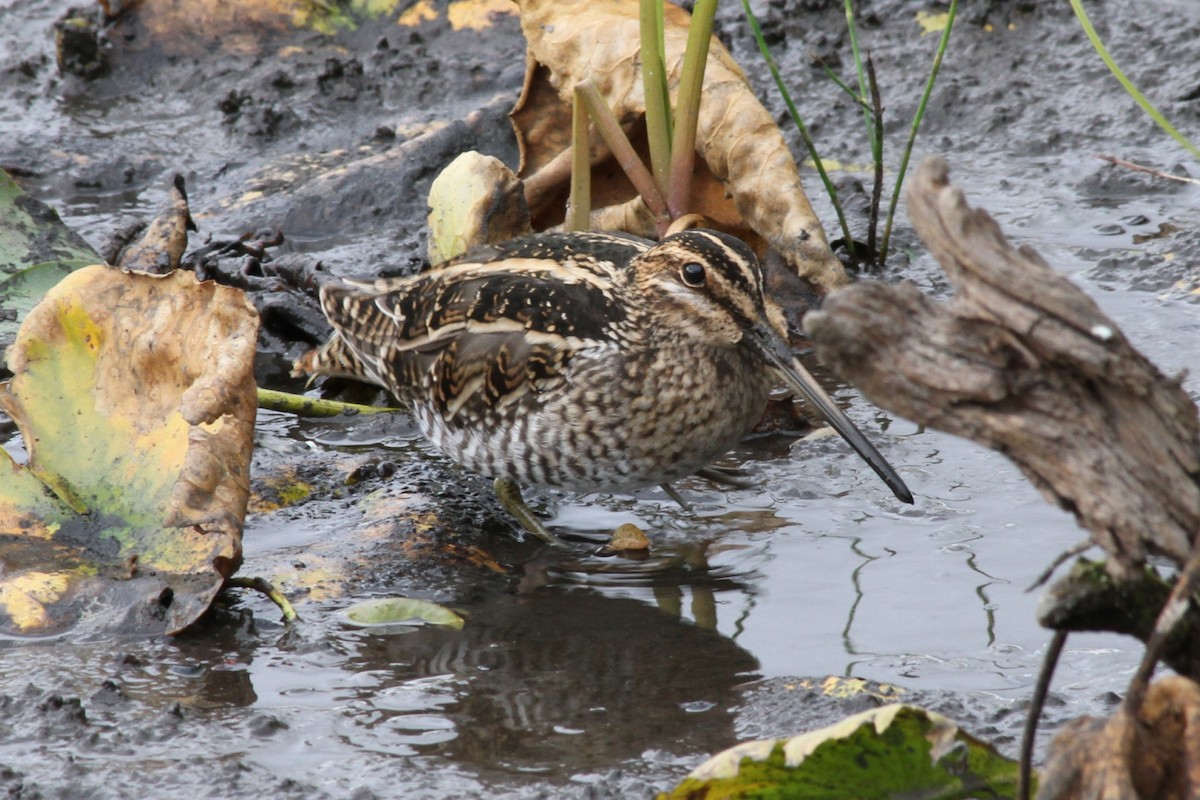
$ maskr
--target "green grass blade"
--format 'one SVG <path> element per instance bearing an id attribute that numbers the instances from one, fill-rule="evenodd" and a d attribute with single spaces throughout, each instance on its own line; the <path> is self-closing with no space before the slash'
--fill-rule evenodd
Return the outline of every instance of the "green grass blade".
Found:
<path id="1" fill-rule="evenodd" d="M 951 0 L 948 10 L 946 20 L 927 82 L 911 125 L 908 139 L 905 146 L 889 205 L 884 232 L 879 251 L 879 264 L 881 268 L 885 266 L 894 218 L 904 179 L 914 146 L 917 134 L 937 77 L 951 34 L 956 14 L 958 0 Z"/>
<path id="2" fill-rule="evenodd" d="M 687 206 L 695 157 L 695 142 L 700 99 L 712 32 L 717 0 L 697 0 L 692 14 L 676 105 L 671 153 L 670 180 L 667 203 L 673 220 L 689 212 Z"/>
<path id="3" fill-rule="evenodd" d="M 849 36 L 858 80 L 860 104 L 864 106 L 864 118 L 869 140 L 871 143 L 873 160 L 878 163 L 882 161 L 882 147 L 876 147 L 877 138 L 874 132 L 874 127 L 871 109 L 867 99 L 870 95 L 866 73 L 857 38 L 857 30 L 853 6 L 853 0 L 845 0 L 844 4 Z"/>
<path id="4" fill-rule="evenodd" d="M 1109 69 L 1129 94 L 1157 124 L 1195 157 L 1200 159 L 1200 150 L 1188 138 L 1178 131 L 1136 87 L 1117 65 L 1099 38 L 1082 6 L 1081 0 L 1070 0 L 1071 5 L 1087 36 Z"/>
<path id="5" fill-rule="evenodd" d="M 671 126 L 668 83 L 665 70 L 663 0 L 640 0 L 640 35 L 642 70 L 647 132 L 652 170 L 658 190 L 665 196 L 668 190 L 671 146 Z"/>
<path id="6" fill-rule="evenodd" d="M 849 230 L 847 221 L 836 190 L 817 151 L 812 138 L 780 74 L 776 63 L 765 40 L 758 20 L 751 8 L 748 0 L 742 0 L 744 11 L 760 51 L 793 121 L 796 125 L 805 146 L 823 184 L 832 204 L 846 244 L 847 252 L 852 258 L 856 257 L 853 239 Z"/>

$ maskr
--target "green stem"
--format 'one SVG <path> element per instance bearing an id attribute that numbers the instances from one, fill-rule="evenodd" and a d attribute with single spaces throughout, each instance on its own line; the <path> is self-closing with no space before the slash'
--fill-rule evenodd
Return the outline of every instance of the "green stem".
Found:
<path id="1" fill-rule="evenodd" d="M 568 231 L 585 231 L 590 229 L 591 173 L 588 115 L 579 89 L 577 87 L 574 94 L 572 137 L 572 166 L 570 186 L 570 200 L 564 226 Z"/>
<path id="2" fill-rule="evenodd" d="M 687 213 L 695 155 L 699 107 L 712 32 L 717 0 L 698 0 L 693 10 L 678 92 L 671 149 L 670 180 L 667 204 L 672 219 L 676 219 Z"/>
<path id="3" fill-rule="evenodd" d="M 871 109 L 865 98 L 869 98 L 868 84 L 863 61 L 857 39 L 857 31 L 853 6 L 853 0 L 845 0 L 844 4 L 849 36 L 858 80 L 860 102 L 864 107 L 864 118 L 872 150 L 873 159 L 877 162 L 882 162 L 882 147 L 876 148 L 876 138 L 873 131 Z"/>
<path id="4" fill-rule="evenodd" d="M 1200 150 L 1188 138 L 1178 131 L 1134 85 L 1117 65 L 1103 44 L 1090 22 L 1080 0 L 1070 0 L 1071 5 L 1087 36 L 1109 69 L 1129 94 L 1157 124 L 1195 157 L 1200 159 Z"/>
<path id="5" fill-rule="evenodd" d="M 856 259 L 855 247 L 837 191 L 832 182 L 817 151 L 814 143 L 792 98 L 783 81 L 776 63 L 770 51 L 758 21 L 751 8 L 748 0 L 742 0 L 744 10 L 761 53 L 792 118 L 798 129 L 803 142 L 831 201 L 841 229 L 848 254 L 852 259 Z"/>
<path id="6" fill-rule="evenodd" d="M 665 70 L 663 0 L 640 0 L 640 34 L 643 88 L 645 106 L 647 133 L 652 169 L 657 187 L 664 197 L 668 191 L 671 147 L 671 126 L 668 82 Z"/>
<path id="7" fill-rule="evenodd" d="M 291 623 L 299 620 L 298 615 L 288 599 L 266 579 L 259 577 L 232 577 L 225 580 L 224 588 L 248 588 L 259 592 L 265 595 L 280 609 L 285 621 Z"/>
<path id="8" fill-rule="evenodd" d="M 399 411 L 399 409 L 357 404 L 315 398 L 257 387 L 257 402 L 259 407 L 273 410 L 282 411 L 306 417 L 328 417 L 351 413 L 367 414 Z"/>
<path id="9" fill-rule="evenodd" d="M 818 62 L 824 71 L 827 77 L 837 86 L 857 105 L 864 109 L 870 111 L 870 104 L 853 89 L 847 84 L 823 61 L 818 59 Z"/>
<path id="10" fill-rule="evenodd" d="M 576 87 L 577 96 L 582 99 L 588 113 L 605 143 L 612 152 L 621 167 L 652 213 L 661 219 L 668 216 L 667 205 L 657 187 L 652 175 L 641 160 L 610 109 L 591 80 L 581 81 Z"/>
<path id="11" fill-rule="evenodd" d="M 898 206 L 902 186 L 920 125 L 945 53 L 947 49 L 956 14 L 958 0 L 951 0 L 946 20 L 928 79 L 910 128 L 909 136 L 904 149 L 889 205 L 885 228 L 879 252 L 879 264 L 881 268 L 885 267 L 895 212 Z"/>

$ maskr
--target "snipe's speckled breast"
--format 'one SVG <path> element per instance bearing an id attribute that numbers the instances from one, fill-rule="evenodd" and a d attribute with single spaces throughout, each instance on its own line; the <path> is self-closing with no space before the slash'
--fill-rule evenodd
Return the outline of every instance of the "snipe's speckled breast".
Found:
<path id="1" fill-rule="evenodd" d="M 760 360 L 737 348 L 710 348 L 659 336 L 660 342 L 631 349 L 603 345 L 575 352 L 566 368 L 562 386 L 550 393 L 530 393 L 505 408 L 488 407 L 478 419 L 447 419 L 434 404 L 415 402 L 414 411 L 427 437 L 451 458 L 470 470 L 494 478 L 581 492 L 623 491 L 670 482 L 695 473 L 738 443 L 761 417 L 772 383 L 770 371 Z"/>
<path id="2" fill-rule="evenodd" d="M 736 238 L 710 231 L 694 230 L 673 235 L 656 244 L 624 236 L 592 233 L 543 234 L 494 246 L 410 278 L 322 289 L 322 306 L 337 332 L 331 341 L 299 363 L 302 370 L 362 377 L 380 384 L 411 405 L 427 437 L 453 460 L 486 476 L 582 491 L 631 489 L 665 482 L 693 473 L 733 446 L 758 421 L 773 381 L 771 367 L 750 341 L 749 329 L 783 335 L 782 317 L 764 297 L 762 276 L 752 251 Z"/>
<path id="3" fill-rule="evenodd" d="M 734 445 L 757 422 L 776 377 L 808 399 L 905 503 L 913 497 L 895 471 L 795 359 L 788 348 L 783 313 L 764 296 L 762 272 L 752 251 L 737 238 L 698 228 L 671 235 L 656 244 L 624 236 L 594 233 L 540 234 L 482 250 L 410 278 L 321 288 L 322 308 L 336 331 L 328 343 L 297 361 L 297 371 L 344 375 L 376 382 L 412 406 L 427 436 L 450 457 L 469 469 L 506 481 L 587 491 L 631 489 L 666 482 L 693 473 Z M 530 516 L 523 524 L 539 526 Z"/>

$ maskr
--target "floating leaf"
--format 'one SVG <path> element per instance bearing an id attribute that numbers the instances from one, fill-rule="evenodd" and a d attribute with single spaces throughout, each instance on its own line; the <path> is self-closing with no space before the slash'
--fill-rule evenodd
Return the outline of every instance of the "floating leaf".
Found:
<path id="1" fill-rule="evenodd" d="M 241 561 L 241 527 L 248 496 L 249 459 L 256 408 L 252 368 L 258 317 L 241 291 L 198 281 L 186 271 L 160 277 L 97 266 L 76 271 L 55 287 L 25 320 L 7 356 L 14 378 L 0 387 L 0 407 L 16 421 L 30 457 L 26 468 L 4 455 L 0 470 L 8 472 L 0 487 L 0 557 L 0 632 L 51 635 L 68 629 L 176 632 L 196 620 Z"/>
<path id="2" fill-rule="evenodd" d="M 999 755 L 990 747 L 958 729 L 951 720 L 913 705 L 894 704 L 855 715 L 834 725 L 790 739 L 750 741 L 722 752 L 692 772 L 676 789 L 660 798 L 750 798 L 785 797 L 800 800 L 807 798 L 853 797 L 862 800 L 897 798 L 933 800 L 1013 795 L 1017 771 L 1016 763 Z"/>
<path id="3" fill-rule="evenodd" d="M 353 625 L 364 627 L 395 625 L 417 625 L 426 624 L 441 625 L 460 630 L 464 624 L 463 618 L 456 613 L 442 606 L 423 600 L 399 597 L 376 598 L 356 603 L 344 611 L 346 620 Z"/>

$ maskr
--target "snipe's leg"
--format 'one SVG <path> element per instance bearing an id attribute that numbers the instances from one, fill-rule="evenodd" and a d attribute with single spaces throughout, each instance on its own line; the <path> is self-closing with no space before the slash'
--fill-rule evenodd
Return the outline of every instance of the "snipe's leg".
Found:
<path id="1" fill-rule="evenodd" d="M 524 501 L 519 487 L 514 481 L 503 478 L 496 478 L 494 484 L 494 490 L 503 507 L 519 522 L 524 529 L 548 545 L 553 546 L 562 546 L 562 541 L 548 530 L 532 511 Z"/>

